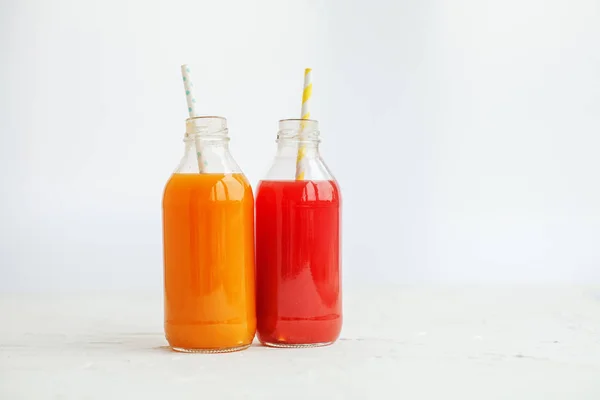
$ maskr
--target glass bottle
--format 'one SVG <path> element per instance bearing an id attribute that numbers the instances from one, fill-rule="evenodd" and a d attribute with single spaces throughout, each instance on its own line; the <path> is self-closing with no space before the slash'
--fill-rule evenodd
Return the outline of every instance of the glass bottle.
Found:
<path id="1" fill-rule="evenodd" d="M 165 186 L 163 201 L 164 278 L 165 331 L 167 341 L 174 350 L 188 352 L 225 352 L 241 350 L 249 346 L 254 338 L 256 325 L 255 304 L 254 202 L 251 186 L 227 149 L 229 140 L 226 119 L 219 117 L 193 117 L 186 120 L 185 151 L 182 161 Z"/>
<path id="2" fill-rule="evenodd" d="M 313 120 L 283 120 L 279 122 L 278 145 L 275 159 L 265 179 L 258 184 L 256 204 L 257 316 L 257 331 L 259 340 L 265 345 L 275 347 L 308 347 L 332 344 L 338 337 L 342 325 L 340 230 L 340 212 L 341 198 L 338 184 L 320 156 L 318 122 Z M 304 175 L 303 179 L 296 179 L 296 160 L 300 145 L 305 151 Z"/>

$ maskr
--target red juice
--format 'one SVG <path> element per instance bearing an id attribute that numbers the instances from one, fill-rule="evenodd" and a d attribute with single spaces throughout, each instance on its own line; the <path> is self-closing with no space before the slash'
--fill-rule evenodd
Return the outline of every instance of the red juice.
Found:
<path id="1" fill-rule="evenodd" d="M 342 321 L 340 258 L 340 193 L 337 183 L 332 180 L 313 181 L 307 180 L 292 181 L 261 181 L 258 188 L 256 202 L 256 227 L 257 331 L 259 340 L 263 343 L 274 346 L 289 346 L 327 344 L 336 340 L 340 333 Z"/>

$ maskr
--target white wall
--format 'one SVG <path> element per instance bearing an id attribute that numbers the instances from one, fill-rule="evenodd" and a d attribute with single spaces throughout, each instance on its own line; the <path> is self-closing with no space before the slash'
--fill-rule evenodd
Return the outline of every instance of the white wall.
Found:
<path id="1" fill-rule="evenodd" d="M 485 0 L 427 1 L 178 1 L 156 2 L 136 0 L 74 1 L 13 0 L 0 2 L 0 166 L 3 190 L 0 211 L 0 290 L 160 289 L 162 274 L 160 205 L 162 188 L 181 155 L 186 109 L 179 69 L 181 63 L 195 64 L 202 110 L 228 117 L 234 155 L 253 183 L 259 180 L 273 156 L 277 119 L 298 116 L 303 67 L 314 67 L 313 115 L 321 121 L 324 155 L 342 185 L 344 197 L 344 268 L 346 282 L 373 281 L 409 283 L 540 282 L 600 282 L 600 25 L 599 1 Z"/>

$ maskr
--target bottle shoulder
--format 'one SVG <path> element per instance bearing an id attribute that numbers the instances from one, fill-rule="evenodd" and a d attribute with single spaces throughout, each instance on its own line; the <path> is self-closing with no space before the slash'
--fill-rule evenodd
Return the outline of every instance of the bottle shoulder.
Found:
<path id="1" fill-rule="evenodd" d="M 297 157 L 295 153 L 291 154 L 278 154 L 273 161 L 266 175 L 265 180 L 275 181 L 278 180 L 282 181 L 287 180 L 294 179 L 296 175 L 297 163 Z M 335 182 L 335 178 L 323 159 L 319 156 L 317 157 L 309 157 L 304 162 L 304 179 L 308 181 L 331 181 Z"/>
<path id="2" fill-rule="evenodd" d="M 341 201 L 341 195 L 338 183 L 333 179 L 325 180 L 263 180 L 259 182 L 256 195 L 257 201 L 273 201 L 314 202 L 332 203 L 339 204 Z"/>
<path id="3" fill-rule="evenodd" d="M 173 202 L 186 201 L 191 198 L 206 201 L 253 201 L 253 195 L 251 186 L 244 174 L 240 173 L 225 174 L 223 173 L 174 173 L 168 181 L 164 189 L 163 202 Z"/>
<path id="4" fill-rule="evenodd" d="M 242 173 L 241 169 L 231 154 L 228 147 L 225 143 L 205 143 L 200 147 L 187 143 L 183 157 L 173 173 L 192 174 L 197 173 L 210 174 L 233 174 Z"/>

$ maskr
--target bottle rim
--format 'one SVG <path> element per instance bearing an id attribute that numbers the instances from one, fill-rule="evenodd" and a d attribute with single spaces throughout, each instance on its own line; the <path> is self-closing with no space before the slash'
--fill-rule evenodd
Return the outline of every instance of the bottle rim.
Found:
<path id="1" fill-rule="evenodd" d="M 196 136 L 204 138 L 220 138 L 225 139 L 228 135 L 227 121 L 226 118 L 218 116 L 194 116 L 186 119 L 186 126 L 185 139 Z"/>
<path id="2" fill-rule="evenodd" d="M 310 119 L 292 118 L 286 118 L 288 119 L 283 119 L 279 120 L 279 123 L 290 121 L 305 122 L 317 123 L 318 125 L 318 120 Z"/>
<path id="3" fill-rule="evenodd" d="M 197 116 L 189 117 L 185 120 L 187 121 L 201 119 L 218 119 L 226 122 L 227 121 L 225 117 L 217 116 L 213 116 L 210 115 L 206 116 Z"/>

